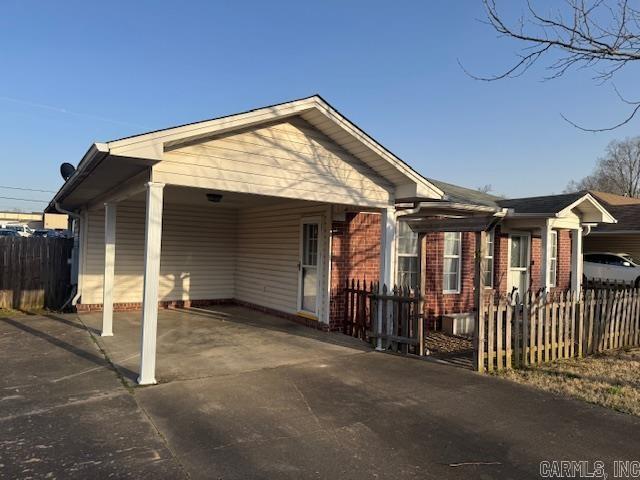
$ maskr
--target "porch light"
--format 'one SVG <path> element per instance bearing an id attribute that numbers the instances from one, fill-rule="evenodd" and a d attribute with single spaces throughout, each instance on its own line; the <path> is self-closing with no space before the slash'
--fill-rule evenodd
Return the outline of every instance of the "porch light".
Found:
<path id="1" fill-rule="evenodd" d="M 220 194 L 211 193 L 207 193 L 206 196 L 208 201 L 215 203 L 219 203 L 222 199 L 223 196 Z"/>

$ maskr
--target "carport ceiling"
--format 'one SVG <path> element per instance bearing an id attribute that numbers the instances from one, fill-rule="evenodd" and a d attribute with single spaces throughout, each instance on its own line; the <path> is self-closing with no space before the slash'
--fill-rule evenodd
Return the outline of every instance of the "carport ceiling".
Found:
<path id="1" fill-rule="evenodd" d="M 279 204 L 285 203 L 290 201 L 282 198 L 258 195 L 194 188 L 167 185 L 164 190 L 164 198 L 165 204 L 195 205 L 206 206 L 208 205 L 229 208 L 241 208 Z M 209 193 L 219 194 L 223 196 L 219 203 L 210 202 L 206 196 Z M 144 191 L 143 193 L 135 198 L 144 200 Z"/>

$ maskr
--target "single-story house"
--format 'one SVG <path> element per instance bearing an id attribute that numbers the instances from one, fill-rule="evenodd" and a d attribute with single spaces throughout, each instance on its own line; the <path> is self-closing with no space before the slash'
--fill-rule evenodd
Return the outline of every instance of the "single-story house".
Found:
<path id="1" fill-rule="evenodd" d="M 340 241 L 339 225 L 356 212 L 376 218 L 377 242 L 357 244 L 358 250 L 371 248 L 362 255 L 375 264 L 377 279 L 390 285 L 394 280 L 395 206 L 400 198 L 442 199 L 443 192 L 347 119 L 318 95 L 236 114 L 91 145 L 73 173 L 52 199 L 46 211 L 70 214 L 74 220 L 78 246 L 78 281 L 74 303 L 80 311 L 99 309 L 103 312 L 102 335 L 113 335 L 113 310 L 142 308 L 140 384 L 155 383 L 157 307 L 232 302 L 283 315 L 326 329 L 331 328 L 331 289 L 353 265 L 352 274 L 366 273 L 351 255 L 352 241 L 361 233 L 351 232 Z"/>
<path id="2" fill-rule="evenodd" d="M 426 298 L 425 309 L 429 315 L 472 309 L 473 231 L 487 239 L 485 285 L 496 290 L 566 287 L 580 288 L 582 231 L 586 226 L 615 220 L 592 195 L 542 197 L 533 199 L 504 200 L 425 178 L 343 116 L 318 95 L 307 98 L 208 120 L 92 145 L 47 207 L 48 212 L 68 213 L 73 219 L 77 246 L 77 289 L 73 302 L 79 311 L 102 310 L 102 336 L 114 335 L 113 310 L 140 309 L 142 334 L 139 384 L 154 384 L 158 307 L 191 306 L 232 302 L 294 319 L 322 329 L 341 329 L 344 287 L 349 278 L 371 279 L 387 285 L 419 282 Z"/>
<path id="3" fill-rule="evenodd" d="M 608 224 L 602 224 L 592 228 L 590 234 L 585 238 L 584 245 L 585 252 L 605 252 L 630 254 L 636 260 L 640 259 L 640 198 L 634 198 L 596 191 L 589 190 L 590 194 L 599 200 L 616 219 L 618 223 Z"/>

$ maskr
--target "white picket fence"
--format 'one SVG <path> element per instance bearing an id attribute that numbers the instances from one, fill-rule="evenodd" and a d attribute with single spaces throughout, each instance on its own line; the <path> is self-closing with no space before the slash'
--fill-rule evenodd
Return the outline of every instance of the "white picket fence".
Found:
<path id="1" fill-rule="evenodd" d="M 579 294 L 569 292 L 555 293 L 542 293 L 527 295 L 523 301 L 503 296 L 490 298 L 484 302 L 476 322 L 474 366 L 477 371 L 491 371 L 531 365 L 538 365 L 561 358 L 581 357 L 608 350 L 640 346 L 640 288 L 617 288 L 611 289 L 588 290 Z"/>

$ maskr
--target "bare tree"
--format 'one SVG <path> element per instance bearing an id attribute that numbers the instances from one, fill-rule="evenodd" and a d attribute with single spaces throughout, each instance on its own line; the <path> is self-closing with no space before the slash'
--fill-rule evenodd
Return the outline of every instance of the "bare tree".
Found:
<path id="1" fill-rule="evenodd" d="M 477 189 L 479 192 L 488 194 L 493 191 L 493 186 L 490 184 L 486 184 L 484 185 L 477 188 Z"/>
<path id="2" fill-rule="evenodd" d="M 632 197 L 640 197 L 640 136 L 619 141 L 612 141 L 607 147 L 605 155 L 599 159 L 592 174 L 578 181 L 570 181 L 565 191 L 575 191 L 592 189 Z"/>
<path id="3" fill-rule="evenodd" d="M 523 46 L 516 62 L 502 73 L 487 77 L 468 74 L 478 80 L 493 81 L 522 75 L 537 62 L 549 57 L 547 80 L 559 78 L 572 68 L 591 68 L 596 71 L 594 79 L 601 83 L 611 80 L 618 72 L 631 62 L 640 60 L 640 7 L 632 0 L 565 0 L 549 14 L 544 14 L 527 0 L 525 12 L 517 21 L 511 22 L 498 11 L 496 0 L 482 0 L 485 6 L 488 22 L 500 35 L 519 41 Z M 566 121 L 583 130 L 592 131 L 611 130 L 629 122 L 640 109 L 640 101 L 631 101 L 623 97 L 614 85 L 614 90 L 622 102 L 630 105 L 630 112 L 627 117 L 614 126 L 596 129 L 582 127 L 564 117 Z"/>

